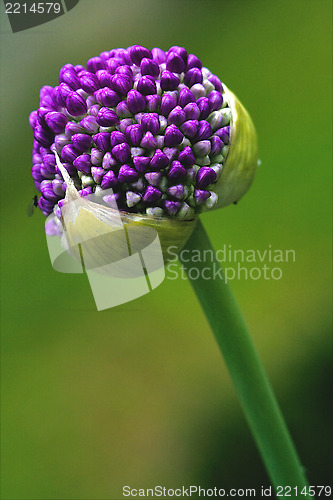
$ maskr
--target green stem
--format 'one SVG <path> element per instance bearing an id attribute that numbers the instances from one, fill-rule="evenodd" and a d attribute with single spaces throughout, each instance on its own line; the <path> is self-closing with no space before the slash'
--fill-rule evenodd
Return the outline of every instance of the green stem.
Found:
<path id="1" fill-rule="evenodd" d="M 301 489 L 309 487 L 304 471 L 268 380 L 241 313 L 230 287 L 223 279 L 218 278 L 209 280 L 204 278 L 201 272 L 204 267 L 211 266 L 211 271 L 220 269 L 220 265 L 216 257 L 207 234 L 200 220 L 197 224 L 184 249 L 191 251 L 199 250 L 201 254 L 206 250 L 210 251 L 209 255 L 214 255 L 210 262 L 185 262 L 180 259 L 212 329 L 224 358 L 238 395 L 242 407 L 270 478 L 274 487 L 281 486 L 298 487 L 298 496 L 293 489 L 290 494 L 299 498 Z M 200 272 L 192 280 L 189 271 L 194 265 Z M 307 494 L 301 498 L 311 498 Z"/>

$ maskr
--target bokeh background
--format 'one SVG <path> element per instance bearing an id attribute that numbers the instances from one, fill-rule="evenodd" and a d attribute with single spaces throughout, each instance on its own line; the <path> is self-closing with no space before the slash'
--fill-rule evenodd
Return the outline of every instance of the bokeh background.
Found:
<path id="1" fill-rule="evenodd" d="M 251 190 L 238 205 L 201 216 L 216 249 L 229 244 L 238 249 L 295 249 L 297 261 L 284 264 L 282 280 L 234 280 L 231 284 L 242 309 L 289 426 L 311 484 L 329 485 L 331 465 L 331 262 L 331 4 L 328 0 L 310 1 L 234 1 L 83 0 L 66 15 L 40 27 L 13 34 L 1 2 L 1 94 L 2 310 L 2 499 L 121 499 L 123 485 L 141 489 L 160 485 L 172 488 L 194 484 L 204 487 L 245 488 L 269 484 L 215 340 L 188 281 L 166 279 L 155 291 L 132 302 L 97 313 L 86 276 L 55 273 L 50 264 L 44 233 L 44 217 L 39 213 L 27 219 L 26 208 L 35 193 L 30 175 L 32 135 L 27 115 L 38 106 L 39 88 L 45 84 L 56 85 L 59 68 L 66 63 L 80 64 L 101 51 L 138 43 L 149 47 L 179 45 L 194 53 L 236 93 L 249 109 L 258 131 L 262 164 Z"/>

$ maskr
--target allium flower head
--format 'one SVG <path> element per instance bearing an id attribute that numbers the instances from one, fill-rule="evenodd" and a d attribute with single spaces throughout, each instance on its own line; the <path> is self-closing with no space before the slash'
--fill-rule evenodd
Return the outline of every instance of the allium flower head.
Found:
<path id="1" fill-rule="evenodd" d="M 253 125 L 245 110 L 221 81 L 206 68 L 196 56 L 177 46 L 172 47 L 166 52 L 157 48 L 150 50 L 137 44 L 126 49 L 115 49 L 90 59 L 85 66 L 66 64 L 59 72 L 59 83 L 56 87 L 44 86 L 40 92 L 40 107 L 31 113 L 29 121 L 34 133 L 32 174 L 36 187 L 41 193 L 38 204 L 44 215 L 59 211 L 66 191 L 66 184 L 55 162 L 54 149 L 58 155 L 82 197 L 94 192 L 103 198 L 103 191 L 112 188 L 119 210 L 129 213 L 192 219 L 201 211 L 237 201 L 248 188 L 252 180 L 256 165 L 256 140 Z M 242 146 L 245 135 L 247 143 L 246 152 Z M 238 133 L 238 144 L 232 147 Z"/>

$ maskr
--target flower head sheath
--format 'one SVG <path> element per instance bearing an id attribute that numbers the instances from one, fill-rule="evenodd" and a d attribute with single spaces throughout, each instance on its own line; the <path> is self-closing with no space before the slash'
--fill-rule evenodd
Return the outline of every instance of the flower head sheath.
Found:
<path id="1" fill-rule="evenodd" d="M 199 58 L 176 45 L 165 52 L 158 48 L 150 49 L 137 45 L 124 49 L 115 49 L 88 60 L 86 66 L 67 64 L 60 70 L 57 87 L 43 86 L 40 92 L 40 107 L 30 115 L 30 124 L 34 132 L 32 177 L 40 194 L 38 204 L 44 215 L 59 213 L 64 202 L 66 183 L 56 163 L 55 150 L 81 196 L 94 193 L 106 202 L 116 203 L 120 211 L 147 216 L 193 220 L 201 211 L 238 201 L 251 184 L 257 163 L 256 136 L 250 117 L 237 99 L 218 78 L 202 65 Z M 113 191 L 112 200 L 105 193 L 110 187 Z"/>

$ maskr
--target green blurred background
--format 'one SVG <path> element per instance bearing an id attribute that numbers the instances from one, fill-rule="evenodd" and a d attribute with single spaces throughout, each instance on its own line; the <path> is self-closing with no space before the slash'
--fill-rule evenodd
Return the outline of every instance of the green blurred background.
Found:
<path id="1" fill-rule="evenodd" d="M 329 485 L 331 465 L 331 247 L 331 2 L 327 1 L 175 1 L 81 0 L 73 10 L 58 19 L 34 29 L 12 34 L 1 3 L 1 68 L 2 336 L 2 499 L 121 499 L 123 485 L 139 488 L 161 485 L 173 488 L 194 483 L 203 487 L 246 488 L 269 484 L 218 348 L 188 281 L 168 279 L 150 294 L 116 308 L 97 313 L 86 276 L 59 274 L 51 268 L 45 240 L 43 215 L 36 213 L 32 219 L 26 218 L 26 208 L 35 193 L 30 175 L 32 136 L 28 123 L 29 112 L 37 107 L 39 88 L 45 84 L 56 85 L 59 68 L 66 63 L 80 64 L 102 51 L 138 43 L 149 47 L 179 45 L 194 53 L 242 99 L 254 119 L 259 137 L 261 166 L 251 190 L 238 205 L 201 216 L 216 250 L 229 244 L 238 249 L 295 249 L 297 262 L 284 264 L 282 280 L 235 280 L 231 283 L 283 410 L 311 484 Z"/>

